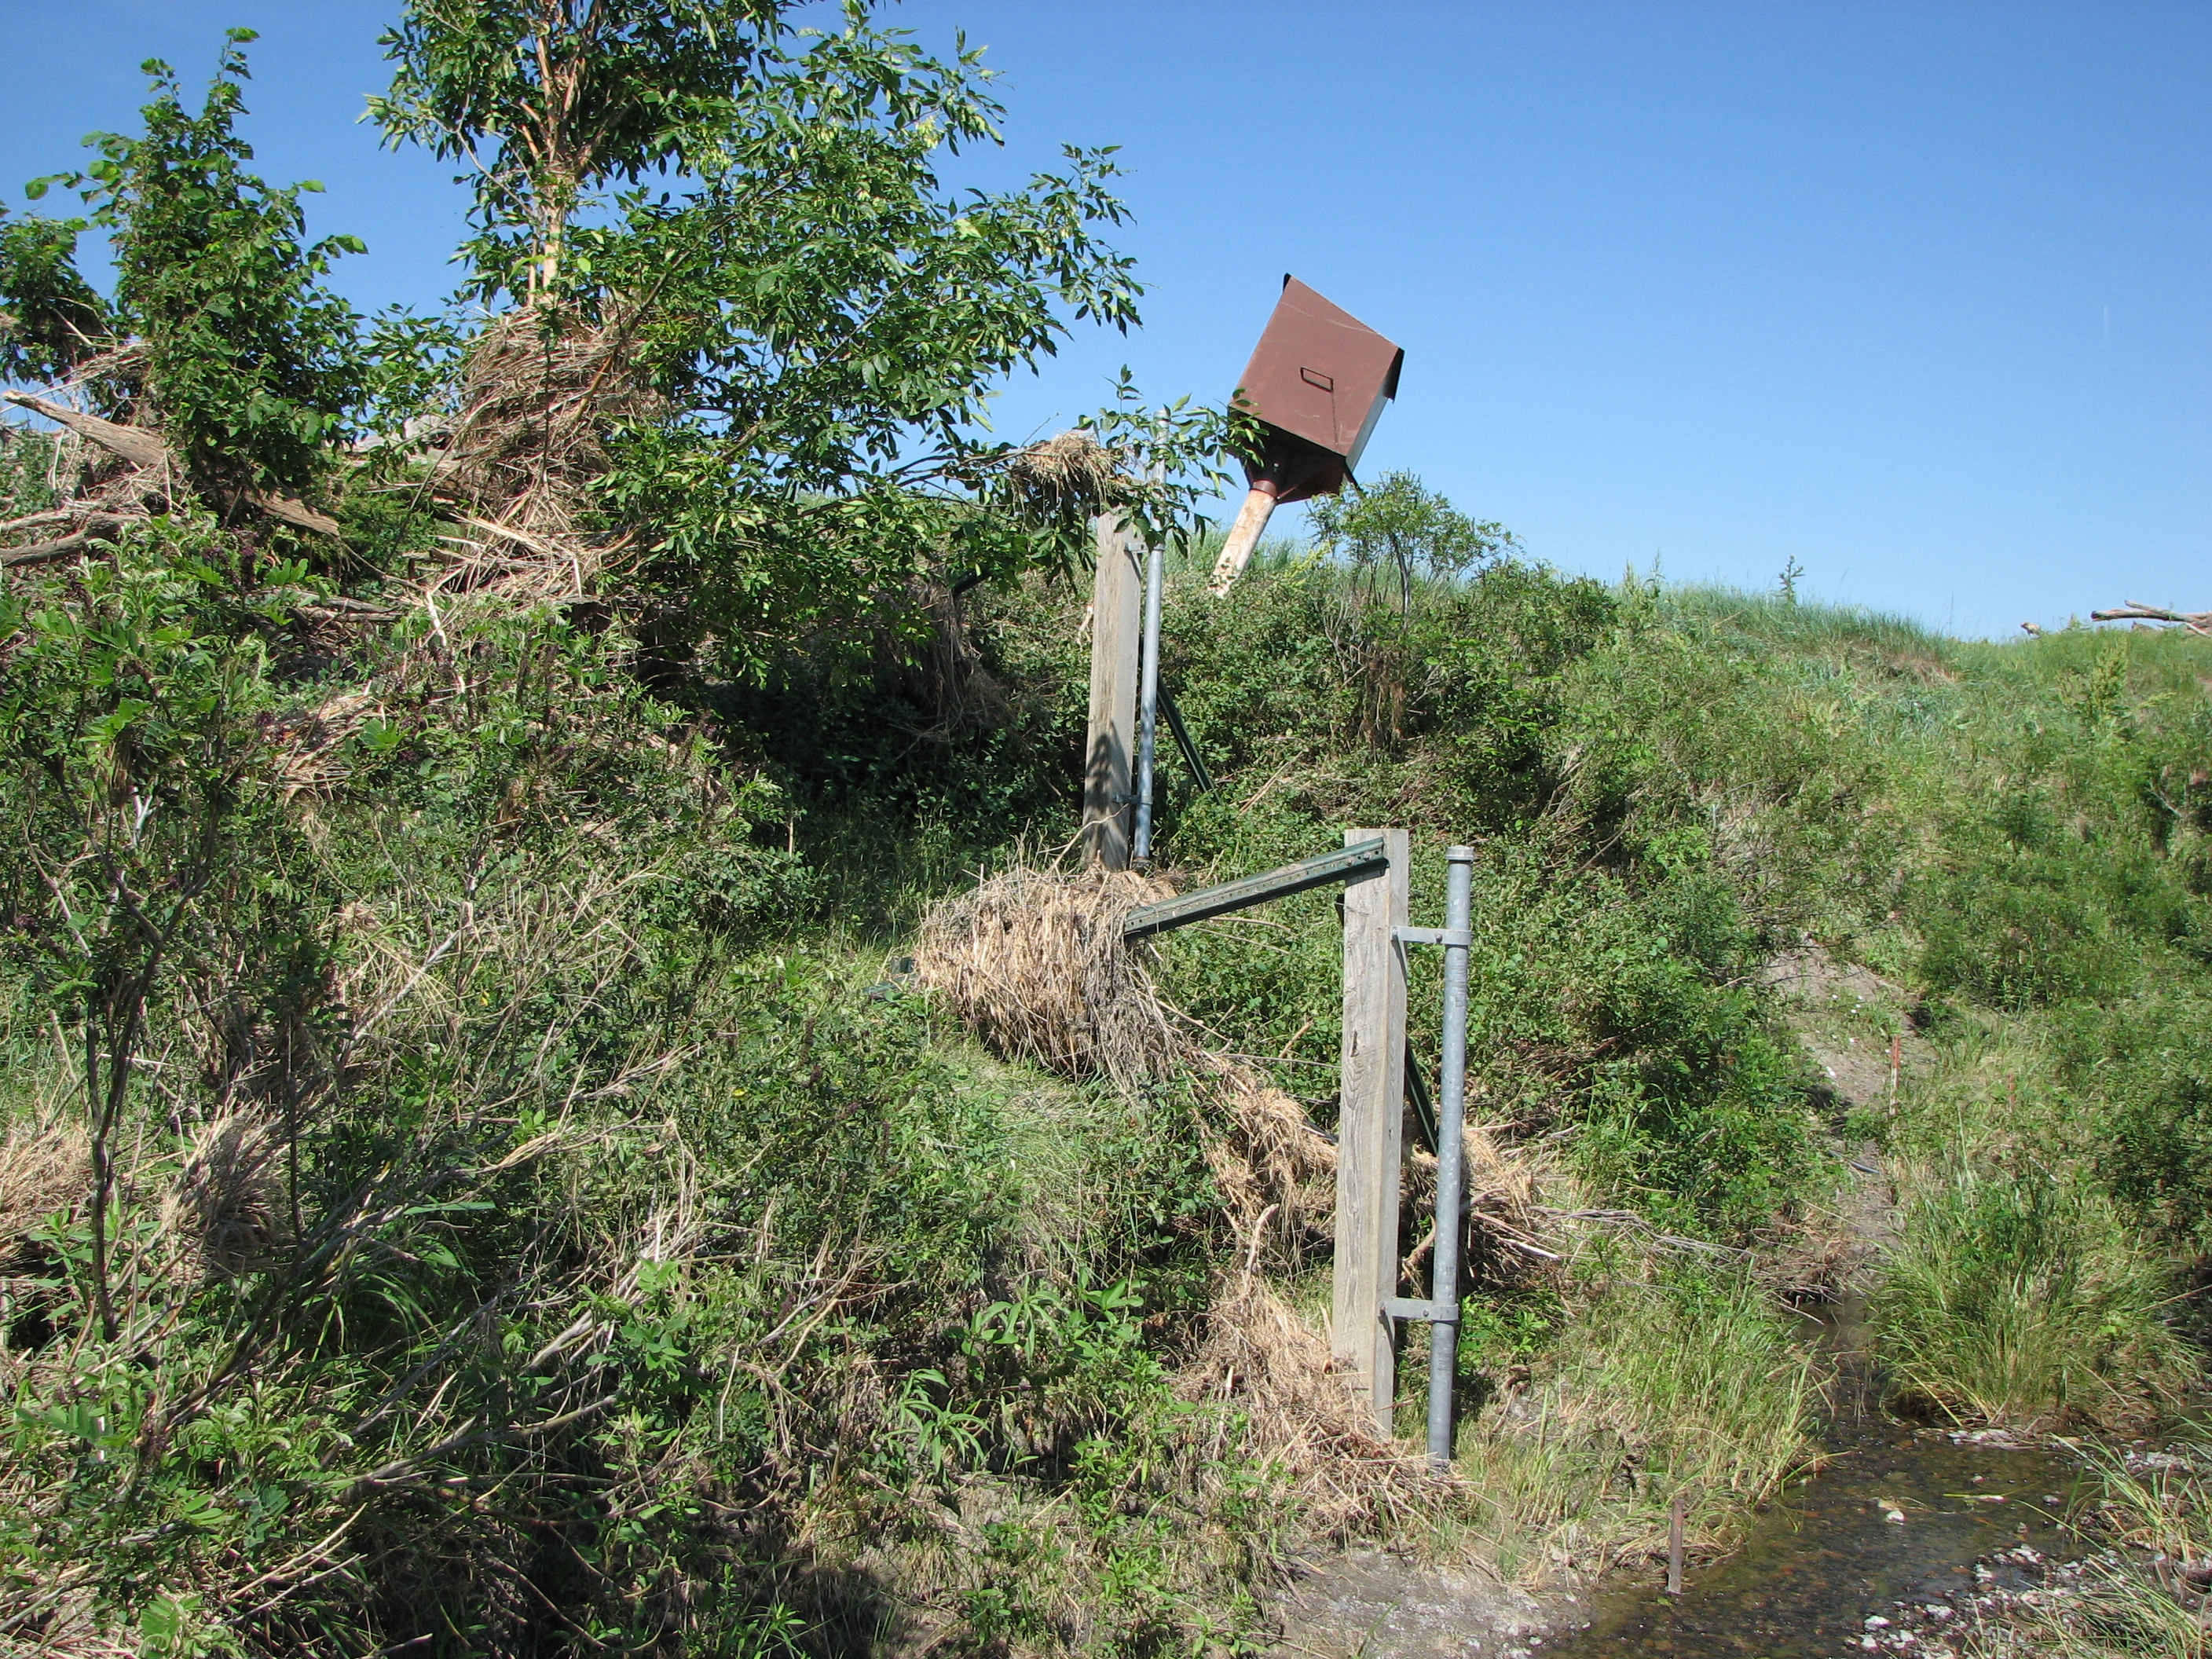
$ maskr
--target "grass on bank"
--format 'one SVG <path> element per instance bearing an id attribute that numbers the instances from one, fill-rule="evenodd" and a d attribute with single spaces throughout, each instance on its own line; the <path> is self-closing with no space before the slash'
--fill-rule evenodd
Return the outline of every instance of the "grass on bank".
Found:
<path id="1" fill-rule="evenodd" d="M 68 570 L 28 577 L 11 625 L 7 1079 L 11 1125 L 83 1111 L 82 982 L 143 962 L 123 925 L 81 962 L 33 871 L 76 880 L 88 846 L 126 848 L 138 890 L 187 891 L 125 1066 L 104 1332 L 84 1184 L 64 1180 L 9 1237 L 6 1367 L 16 1404 L 0 1549 L 8 1634 L 264 1652 L 428 1639 L 428 1650 L 823 1651 L 865 1641 L 1103 1652 L 1261 1641 L 1281 1564 L 1344 1533 L 1249 1437 L 1234 1398 L 1189 1389 L 1219 1275 L 1243 1264 L 1187 1091 L 1078 1087 L 983 1057 L 928 1002 L 881 988 L 881 964 L 924 902 L 1066 829 L 1084 697 L 1078 593 L 1037 585 L 978 598 L 958 698 L 924 676 L 841 682 L 795 653 L 777 684 L 641 689 L 621 641 L 549 615 L 453 615 L 296 652 L 281 600 L 234 593 L 188 537 L 125 542 L 110 586 Z M 2038 1285 L 2071 1285 L 2079 1313 L 2036 1328 L 2035 1392 L 1985 1388 L 1959 1268 L 1930 1257 L 1930 1315 L 1890 1319 L 1891 1354 L 1959 1415 L 2098 1415 L 2176 1321 L 2204 1208 L 2203 838 L 2212 794 L 2189 770 L 2206 717 L 2186 648 L 2146 635 L 1983 649 L 1747 603 L 1722 628 L 1688 602 L 1510 565 L 1390 604 L 1322 566 L 1261 575 L 1224 605 L 1176 587 L 1166 666 L 1224 788 L 1203 799 L 1167 772 L 1164 851 L 1194 881 L 1334 845 L 1346 823 L 1405 822 L 1417 835 L 1416 905 L 1435 915 L 1443 843 L 1482 842 L 1474 1008 L 1480 1109 L 1502 1148 L 1553 1172 L 1547 1205 L 1768 1261 L 1835 1197 L 1839 1139 L 1869 1128 L 1823 1090 L 1762 975 L 1807 936 L 1907 986 L 1919 1030 L 1947 1059 L 1872 1126 L 1917 1165 L 2055 1172 Z M 1716 1536 L 1803 1450 L 1811 1389 L 1764 1280 L 1595 1249 L 1547 1285 L 1497 1272 L 1472 1293 L 1463 1504 L 1366 1515 L 1352 1533 L 1526 1569 L 1632 1555 L 1680 1484 Z M 1172 942 L 1160 981 L 1206 1030 L 1329 1124 L 1337 1020 L 1331 908 L 1313 895 Z M 264 1262 L 211 1274 L 189 1216 L 242 1228 Z M 245 1205 L 172 1202 L 228 1157 Z M 161 808 L 118 838 L 117 766 Z M 1936 1182 L 1905 1194 L 1931 1242 L 1950 1202 Z M 1435 1054 L 1425 979 L 1415 1042 Z"/>
<path id="2" fill-rule="evenodd" d="M 1664 1554 L 1672 1504 L 1680 1495 L 1693 1548 L 1708 1549 L 1731 1542 L 1751 1511 L 1814 1454 L 1820 1380 L 1791 1316 L 1747 1273 L 1687 1267 L 1626 1278 L 1617 1260 L 1607 1288 L 1576 1299 L 1565 1325 L 1519 1368 L 1507 1368 L 1502 1390 L 1485 1403 L 1462 1440 L 1457 1467 L 1479 1496 L 1478 1513 L 1463 1525 L 1480 1555 L 1506 1571 L 1542 1577 L 1565 1565 L 1589 1573 Z"/>
<path id="3" fill-rule="evenodd" d="M 1932 1166 L 1908 1167 L 1901 1175 L 1905 1223 L 1885 1263 L 1872 1310 L 1884 1334 L 1894 1379 L 1904 1395 L 1954 1419 L 2037 1430 L 2087 1421 L 2118 1426 L 2150 1420 L 2181 1402 L 2194 1373 L 2185 1346 L 2160 1316 L 2173 1295 L 2167 1267 L 2132 1235 L 2105 1195 L 2033 1164 L 2014 1169 L 1958 1156 Z"/>

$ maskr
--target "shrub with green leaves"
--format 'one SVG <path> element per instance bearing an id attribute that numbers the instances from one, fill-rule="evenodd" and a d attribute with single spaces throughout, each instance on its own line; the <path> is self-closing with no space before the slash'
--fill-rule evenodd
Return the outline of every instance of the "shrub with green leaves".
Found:
<path id="1" fill-rule="evenodd" d="M 119 385 L 102 388 L 111 405 L 143 398 L 139 423 L 161 427 L 192 483 L 224 510 L 243 489 L 308 490 L 323 477 L 333 444 L 349 434 L 367 398 L 371 373 L 356 314 L 321 282 L 335 257 L 366 249 L 350 234 L 307 241 L 301 194 L 322 189 L 312 182 L 276 189 L 244 168 L 253 151 L 237 134 L 252 30 L 232 30 L 198 113 L 188 110 L 173 70 L 158 59 L 143 65 L 154 82 L 142 134 L 94 133 L 86 141 L 100 153 L 85 171 L 33 181 L 34 198 L 58 183 L 77 189 L 90 210 L 86 218 L 17 221 L 0 243 L 0 293 L 19 318 L 9 368 L 51 375 L 135 343 L 143 359 Z M 103 301 L 75 270 L 76 236 L 94 227 L 106 233 L 117 273 L 113 297 Z"/>

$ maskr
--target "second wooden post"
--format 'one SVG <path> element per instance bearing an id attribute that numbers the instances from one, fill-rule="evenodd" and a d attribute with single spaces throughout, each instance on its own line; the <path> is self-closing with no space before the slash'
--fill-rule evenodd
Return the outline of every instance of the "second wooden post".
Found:
<path id="1" fill-rule="evenodd" d="M 1130 537 L 1118 514 L 1106 514 L 1096 522 L 1096 569 L 1091 623 L 1091 660 L 1082 817 L 1084 840 L 1089 859 L 1111 871 L 1127 868 L 1130 854 L 1130 810 L 1139 660 L 1141 582 Z"/>
<path id="2" fill-rule="evenodd" d="M 1344 898 L 1343 1028 L 1335 1231 L 1333 1353 L 1370 1406 L 1377 1434 L 1390 1437 L 1395 1383 L 1392 1330 L 1384 1306 L 1397 1292 L 1399 1218 L 1405 1087 L 1407 993 L 1403 952 L 1394 935 L 1408 917 L 1409 836 L 1404 830 L 1352 829 L 1345 831 L 1347 846 L 1381 835 L 1389 862 L 1388 872 L 1347 886 Z"/>

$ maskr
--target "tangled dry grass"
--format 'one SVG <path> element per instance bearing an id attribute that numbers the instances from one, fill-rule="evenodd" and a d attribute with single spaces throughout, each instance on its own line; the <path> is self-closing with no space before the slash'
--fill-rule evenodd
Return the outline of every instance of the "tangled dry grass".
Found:
<path id="1" fill-rule="evenodd" d="M 43 1122 L 23 1121 L 12 1126 L 0 1148 L 0 1274 L 19 1272 L 31 1250 L 30 1234 L 50 1218 L 75 1206 L 89 1188 L 88 1139 L 82 1125 L 68 1118 Z"/>
<path id="2" fill-rule="evenodd" d="M 288 1234 L 288 1209 L 280 1167 L 284 1146 L 277 1127 L 255 1111 L 236 1108 L 211 1119 L 198 1131 L 162 1206 L 162 1227 L 183 1272 L 205 1277 L 234 1277 L 271 1266 Z"/>
<path id="3" fill-rule="evenodd" d="M 343 781 L 351 770 L 347 757 L 347 744 L 381 712 L 377 696 L 369 690 L 339 693 L 283 723 L 277 731 L 272 781 L 286 799 L 304 792 L 326 789 Z"/>
<path id="4" fill-rule="evenodd" d="M 1299 1313 L 1249 1261 L 1223 1274 L 1208 1304 L 1204 1343 L 1176 1379 L 1183 1397 L 1232 1407 L 1243 1417 L 1248 1448 L 1294 1485 L 1307 1528 L 1335 1541 L 1376 1534 L 1433 1510 L 1449 1489 L 1432 1478 L 1410 1443 L 1377 1437 L 1366 1410 L 1334 1368 L 1327 1337 Z"/>
<path id="5" fill-rule="evenodd" d="M 1272 1244 L 1293 1255 L 1298 1238 L 1327 1230 L 1335 1160 L 1334 1144 L 1310 1127 L 1299 1103 L 1243 1065 L 1208 1053 L 1194 1025 L 1162 998 L 1151 975 L 1152 946 L 1125 941 L 1122 924 L 1131 908 L 1171 896 L 1173 887 L 1158 878 L 1095 870 L 1071 872 L 1018 863 L 969 890 L 939 902 L 923 920 L 915 953 L 916 979 L 996 1052 L 1076 1078 L 1102 1076 L 1125 1090 L 1181 1073 L 1194 1078 L 1218 1109 L 1229 1133 L 1208 1139 L 1205 1154 L 1235 1231 L 1257 1253 Z"/>
<path id="6" fill-rule="evenodd" d="M 477 535 L 449 538 L 453 561 L 434 586 L 450 592 L 493 592 L 521 601 L 580 596 L 614 549 L 582 525 L 587 491 L 608 468 L 607 438 L 622 423 L 653 418 L 666 406 L 642 367 L 634 314 L 618 309 L 597 325 L 526 309 L 497 318 L 485 329 L 470 354 L 461 387 L 461 407 L 437 474 L 441 491 L 465 507 L 461 521 Z"/>
<path id="7" fill-rule="evenodd" d="M 1025 518 L 1046 523 L 1085 519 L 1121 504 L 1128 486 L 1122 454 L 1099 443 L 1091 433 L 1079 428 L 1014 451 L 1007 459 L 1002 477 L 1009 504 Z"/>
<path id="8" fill-rule="evenodd" d="M 1190 1061 L 1194 1070 L 1205 1079 L 1232 1133 L 1207 1139 L 1204 1150 L 1209 1170 L 1238 1237 L 1248 1241 L 1248 1261 L 1271 1261 L 1295 1267 L 1302 1242 L 1330 1236 L 1336 1156 L 1334 1144 L 1311 1126 L 1300 1103 L 1253 1073 L 1249 1067 L 1200 1051 Z"/>
<path id="9" fill-rule="evenodd" d="M 996 1052 L 1074 1077 L 1103 1075 L 1125 1089 L 1168 1074 L 1193 1056 L 1196 1044 L 1182 1020 L 1162 1002 L 1150 977 L 1148 948 L 1123 941 L 1122 921 L 1132 908 L 1170 896 L 1165 883 L 1131 872 L 1091 871 L 1070 874 L 1018 863 L 968 892 L 955 895 L 934 906 L 924 921 L 915 953 L 916 978 Z"/>

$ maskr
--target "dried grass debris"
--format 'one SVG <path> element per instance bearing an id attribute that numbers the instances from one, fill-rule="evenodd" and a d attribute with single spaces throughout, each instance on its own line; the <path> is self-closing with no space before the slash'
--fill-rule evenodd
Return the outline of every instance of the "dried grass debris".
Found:
<path id="1" fill-rule="evenodd" d="M 58 1118 L 45 1121 L 20 1121 L 11 1125 L 0 1146 L 0 1275 L 21 1271 L 34 1249 L 30 1236 L 55 1214 L 69 1211 L 88 1194 L 91 1183 L 88 1138 L 83 1127 L 71 1119 Z"/>
<path id="2" fill-rule="evenodd" d="M 282 796 L 287 799 L 303 792 L 325 790 L 343 781 L 351 770 L 344 757 L 345 744 L 382 712 L 379 700 L 373 692 L 362 690 L 337 694 L 310 710 L 304 711 L 281 722 L 276 729 L 276 750 L 272 775 Z"/>
<path id="3" fill-rule="evenodd" d="M 1434 1510 L 1449 1489 L 1428 1474 L 1425 1459 L 1409 1442 L 1388 1441 L 1375 1433 L 1366 1407 L 1334 1364 L 1327 1338 L 1298 1314 L 1249 1262 L 1222 1275 L 1208 1306 L 1205 1341 L 1177 1380 L 1185 1398 L 1234 1407 L 1243 1418 L 1248 1454 L 1274 1465 L 1296 1486 L 1306 1520 L 1318 1534 L 1342 1541 Z"/>
<path id="4" fill-rule="evenodd" d="M 968 891 L 941 901 L 925 917 L 915 950 L 915 978 L 994 1050 L 1007 1058 L 1031 1060 L 1070 1077 L 1106 1076 L 1122 1087 L 1167 1074 L 1197 1051 L 1182 1021 L 1159 998 L 1149 975 L 1150 947 L 1125 942 L 1121 926 L 1128 910 L 1171 894 L 1166 883 L 1132 872 L 1091 871 L 1071 874 L 1018 864 Z"/>
<path id="5" fill-rule="evenodd" d="M 1121 503 L 1128 492 L 1124 455 L 1099 443 L 1091 432 L 1078 428 L 1012 452 L 1006 462 L 1004 477 L 1012 504 L 1026 516 L 1046 521 L 1091 516 Z"/>
<path id="6" fill-rule="evenodd" d="M 1334 1143 L 1310 1124 L 1303 1104 L 1242 1064 L 1201 1053 L 1194 1066 L 1211 1081 L 1211 1091 L 1232 1133 L 1206 1136 L 1201 1152 L 1237 1235 L 1250 1241 L 1255 1261 L 1262 1255 L 1294 1267 L 1304 1243 L 1331 1236 L 1337 1154 Z"/>
<path id="7" fill-rule="evenodd" d="M 271 1267 L 289 1236 L 288 1209 L 280 1165 L 284 1147 L 279 1127 L 258 1112 L 236 1108 L 213 1117 L 200 1127 L 162 1205 L 162 1228 L 185 1270 L 210 1277 L 234 1277 Z"/>
<path id="8" fill-rule="evenodd" d="M 471 349 L 461 386 L 460 407 L 438 470 L 438 489 L 468 507 L 462 519 L 478 538 L 454 538 L 454 567 L 435 585 L 453 592 L 495 589 L 525 599 L 580 596 L 613 550 L 583 526 L 589 489 L 611 465 L 606 442 L 617 426 L 657 418 L 667 407 L 645 368 L 634 315 L 618 309 L 596 325 L 525 309 L 496 318 Z"/>

